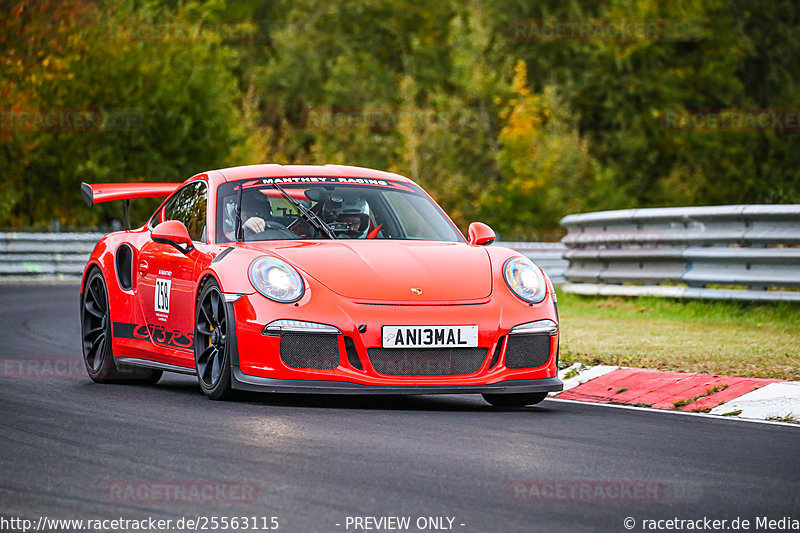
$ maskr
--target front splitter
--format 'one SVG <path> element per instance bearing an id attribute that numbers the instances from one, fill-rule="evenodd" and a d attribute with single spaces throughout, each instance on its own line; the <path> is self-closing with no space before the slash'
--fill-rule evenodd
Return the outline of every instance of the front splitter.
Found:
<path id="1" fill-rule="evenodd" d="M 245 374 L 235 365 L 232 369 L 232 388 L 238 390 L 271 393 L 285 392 L 311 394 L 358 394 L 412 395 L 441 394 L 517 394 L 551 392 L 563 391 L 563 382 L 557 377 L 528 380 L 510 380 L 492 384 L 470 385 L 402 386 L 369 385 L 340 381 L 314 380 L 288 380 L 259 377 Z"/>

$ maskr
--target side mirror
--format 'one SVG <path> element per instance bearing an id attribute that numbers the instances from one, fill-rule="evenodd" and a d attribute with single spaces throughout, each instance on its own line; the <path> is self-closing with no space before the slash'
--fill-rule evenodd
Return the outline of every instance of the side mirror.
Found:
<path id="1" fill-rule="evenodd" d="M 194 247 L 190 236 L 187 229 L 183 223 L 177 220 L 170 220 L 159 224 L 152 230 L 151 237 L 154 242 L 164 244 L 168 244 L 173 246 L 184 254 L 188 254 Z"/>
<path id="2" fill-rule="evenodd" d="M 496 236 L 493 230 L 486 224 L 479 222 L 474 222 L 469 225 L 468 234 L 470 245 L 474 245 L 483 246 L 491 244 L 495 240 Z"/>

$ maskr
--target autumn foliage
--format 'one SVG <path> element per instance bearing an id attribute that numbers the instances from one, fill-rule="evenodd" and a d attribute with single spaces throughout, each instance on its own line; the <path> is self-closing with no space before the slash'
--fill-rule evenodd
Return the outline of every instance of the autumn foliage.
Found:
<path id="1" fill-rule="evenodd" d="M 308 0 L 252 1 L 14 0 L 0 2 L 0 227 L 46 227 L 55 219 L 65 226 L 107 228 L 120 214 L 115 206 L 88 209 L 80 200 L 80 181 L 178 181 L 204 169 L 261 162 L 350 164 L 400 172 L 429 190 L 463 229 L 472 219 L 489 223 L 503 240 L 558 238 L 558 220 L 567 213 L 614 208 L 704 204 L 800 202 L 799 126 L 789 124 L 799 109 L 800 4 L 792 0 L 687 0 L 657 3 L 649 0 L 468 2 L 449 0 L 326 2 Z M 786 123 L 756 127 L 720 127 L 717 118 L 743 113 L 750 117 L 766 111 Z M 141 221 L 152 205 L 139 202 L 132 214 Z"/>

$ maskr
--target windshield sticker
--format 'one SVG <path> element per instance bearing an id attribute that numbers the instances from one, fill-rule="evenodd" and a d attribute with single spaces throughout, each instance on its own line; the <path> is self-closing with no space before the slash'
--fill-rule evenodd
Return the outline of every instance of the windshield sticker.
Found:
<path id="1" fill-rule="evenodd" d="M 263 178 L 261 181 L 262 184 L 271 184 L 276 183 L 280 184 L 289 183 L 337 183 L 362 184 L 384 186 L 388 186 L 389 182 L 385 180 L 365 178 L 330 177 L 284 177 L 280 178 Z"/>

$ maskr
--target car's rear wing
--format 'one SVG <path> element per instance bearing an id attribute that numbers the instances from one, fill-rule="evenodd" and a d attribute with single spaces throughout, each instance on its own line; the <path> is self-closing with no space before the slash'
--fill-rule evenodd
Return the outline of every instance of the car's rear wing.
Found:
<path id="1" fill-rule="evenodd" d="M 82 183 L 81 188 L 82 196 L 89 206 L 99 203 L 117 200 L 128 200 L 136 198 L 165 197 L 167 196 L 181 185 L 180 183 L 106 183 L 92 184 Z"/>
<path id="2" fill-rule="evenodd" d="M 127 230 L 130 226 L 128 212 L 128 207 L 131 199 L 138 198 L 166 197 L 179 187 L 182 183 L 138 183 L 117 183 L 81 184 L 81 192 L 84 199 L 89 206 L 99 203 L 117 200 L 122 200 L 123 210 L 123 225 Z"/>

